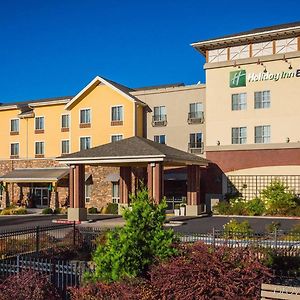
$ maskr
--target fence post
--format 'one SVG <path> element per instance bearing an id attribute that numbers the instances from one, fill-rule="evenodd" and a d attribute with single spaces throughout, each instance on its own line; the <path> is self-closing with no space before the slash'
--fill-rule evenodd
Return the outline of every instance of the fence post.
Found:
<path id="1" fill-rule="evenodd" d="M 275 238 L 274 236 L 275 240 L 275 252 L 277 256 L 277 244 L 278 236 L 277 229 L 275 226 L 275 232 L 274 230 Z"/>
<path id="2" fill-rule="evenodd" d="M 73 222 L 73 244 L 75 247 L 76 243 L 76 224 L 74 220 Z"/>
<path id="3" fill-rule="evenodd" d="M 20 257 L 21 256 L 17 255 L 16 261 L 17 267 L 16 265 L 17 269 L 18 270 L 16 270 L 18 274 L 20 271 Z"/>
<path id="4" fill-rule="evenodd" d="M 213 232 L 212 230 L 213 234 L 213 248 L 215 251 L 215 229 L 213 226 Z"/>
<path id="5" fill-rule="evenodd" d="M 40 230 L 39 226 L 36 226 L 36 253 L 39 253 L 40 247 Z"/>
<path id="6" fill-rule="evenodd" d="M 172 204 L 173 207 L 173 211 L 175 208 L 175 197 L 173 195 L 172 200 L 173 204 L 172 202 L 173 206 Z"/>

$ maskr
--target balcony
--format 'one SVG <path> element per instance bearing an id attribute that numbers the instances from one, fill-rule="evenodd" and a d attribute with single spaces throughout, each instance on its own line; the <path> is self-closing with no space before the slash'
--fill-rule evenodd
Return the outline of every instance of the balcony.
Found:
<path id="1" fill-rule="evenodd" d="M 153 115 L 152 118 L 152 125 L 153 127 L 157 127 L 166 126 L 167 124 L 167 115 Z"/>
<path id="2" fill-rule="evenodd" d="M 204 123 L 204 112 L 202 111 L 198 111 L 194 112 L 189 112 L 188 115 L 188 124 L 200 124 Z"/>
<path id="3" fill-rule="evenodd" d="M 188 149 L 190 153 L 197 154 L 203 154 L 204 152 L 204 143 L 202 142 L 193 142 L 188 144 Z"/>

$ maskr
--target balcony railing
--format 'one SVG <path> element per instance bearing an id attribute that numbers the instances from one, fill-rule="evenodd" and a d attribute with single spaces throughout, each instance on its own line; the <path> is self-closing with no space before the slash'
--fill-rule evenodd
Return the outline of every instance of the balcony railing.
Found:
<path id="1" fill-rule="evenodd" d="M 202 142 L 192 142 L 188 144 L 189 153 L 190 152 L 194 154 L 203 154 L 204 152 L 204 143 Z"/>
<path id="2" fill-rule="evenodd" d="M 197 111 L 195 112 L 189 112 L 188 115 L 188 123 L 191 124 L 199 124 L 204 123 L 204 112 L 202 111 Z"/>
<path id="3" fill-rule="evenodd" d="M 167 124 L 167 115 L 153 115 L 152 118 L 152 126 L 166 126 Z"/>

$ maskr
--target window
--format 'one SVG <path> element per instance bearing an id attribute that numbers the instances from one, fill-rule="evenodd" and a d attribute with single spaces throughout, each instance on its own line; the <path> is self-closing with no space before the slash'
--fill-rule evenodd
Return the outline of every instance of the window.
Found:
<path id="1" fill-rule="evenodd" d="M 12 143 L 11 146 L 11 154 L 9 155 L 16 157 L 20 156 L 19 155 L 19 143 Z"/>
<path id="2" fill-rule="evenodd" d="M 112 135 L 111 138 L 111 142 L 114 142 L 119 141 L 123 139 L 123 135 Z"/>
<path id="3" fill-rule="evenodd" d="M 43 131 L 44 129 L 44 117 L 36 117 L 35 120 L 35 130 L 38 131 Z"/>
<path id="4" fill-rule="evenodd" d="M 203 114 L 203 103 L 199 102 L 195 103 L 190 103 L 190 117 L 193 118 L 201 118 Z"/>
<path id="5" fill-rule="evenodd" d="M 271 40 L 270 42 L 266 42 L 256 43 L 252 44 L 252 56 L 254 57 L 261 56 L 272 55 L 273 53 L 273 43 Z"/>
<path id="6" fill-rule="evenodd" d="M 89 109 L 81 109 L 80 112 L 80 124 L 90 124 L 91 122 L 91 110 Z"/>
<path id="7" fill-rule="evenodd" d="M 91 138 L 89 137 L 80 137 L 80 150 L 85 150 L 91 148 Z"/>
<path id="8" fill-rule="evenodd" d="M 69 140 L 62 140 L 61 146 L 62 152 L 62 154 L 68 154 L 70 153 L 70 149 L 69 147 L 70 145 Z"/>
<path id="9" fill-rule="evenodd" d="M 259 91 L 261 92 L 256 92 L 254 93 L 255 103 L 255 108 L 269 108 L 270 106 L 270 91 Z"/>
<path id="10" fill-rule="evenodd" d="M 165 121 L 166 119 L 166 107 L 164 106 L 156 106 L 158 107 L 154 107 L 154 121 Z"/>
<path id="11" fill-rule="evenodd" d="M 114 106 L 113 108 L 112 106 L 111 114 L 112 112 L 111 118 L 112 122 L 119 122 L 123 121 L 123 106 Z"/>
<path id="12" fill-rule="evenodd" d="M 245 110 L 247 107 L 247 97 L 246 93 L 242 93 L 238 94 L 233 94 L 232 97 L 232 110 Z"/>
<path id="13" fill-rule="evenodd" d="M 227 59 L 227 48 L 221 48 L 223 49 L 209 50 L 208 55 L 208 61 L 209 63 L 216 62 L 226 61 Z"/>
<path id="14" fill-rule="evenodd" d="M 230 60 L 241 59 L 250 57 L 249 56 L 249 45 L 244 45 L 240 46 L 232 47 L 230 49 Z"/>
<path id="15" fill-rule="evenodd" d="M 119 191 L 119 183 L 117 182 L 112 182 L 112 202 L 115 203 L 119 203 L 120 198 Z"/>
<path id="16" fill-rule="evenodd" d="M 35 155 L 44 155 L 44 142 L 35 142 Z"/>
<path id="17" fill-rule="evenodd" d="M 234 127 L 236 128 L 232 128 L 232 144 L 245 144 L 247 141 L 247 128 L 245 127 Z"/>
<path id="18" fill-rule="evenodd" d="M 64 129 L 69 129 L 70 123 L 69 125 L 69 121 L 70 117 L 69 114 L 65 114 L 61 116 L 61 128 Z"/>
<path id="19" fill-rule="evenodd" d="M 256 126 L 255 129 L 255 143 L 270 143 L 270 125 L 266 125 L 262 126 Z"/>
<path id="20" fill-rule="evenodd" d="M 276 42 L 276 53 L 285 53 L 290 52 L 297 51 L 297 38 L 288 38 L 290 39 L 286 39 L 278 40 Z"/>
<path id="21" fill-rule="evenodd" d="M 165 144 L 165 135 L 154 135 L 154 142 L 161 143 L 161 144 Z"/>
<path id="22" fill-rule="evenodd" d="M 191 133 L 190 135 L 190 139 L 189 148 L 202 148 L 203 144 L 203 135 L 200 131 L 199 133 Z"/>
<path id="23" fill-rule="evenodd" d="M 85 183 L 85 201 L 86 203 L 90 202 L 91 198 L 92 190 L 92 184 L 89 184 Z"/>
<path id="24" fill-rule="evenodd" d="M 13 119 L 11 120 L 11 124 L 10 129 L 11 133 L 18 133 L 19 131 L 19 119 Z"/>

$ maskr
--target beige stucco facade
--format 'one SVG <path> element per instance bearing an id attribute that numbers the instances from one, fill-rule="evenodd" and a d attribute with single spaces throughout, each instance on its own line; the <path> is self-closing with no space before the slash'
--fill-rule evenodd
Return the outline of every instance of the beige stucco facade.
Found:
<path id="1" fill-rule="evenodd" d="M 198 102 L 203 103 L 203 107 L 205 111 L 205 85 L 201 84 L 195 84 L 197 85 L 183 86 L 177 86 L 165 88 L 150 89 L 146 90 L 133 92 L 133 94 L 148 105 L 145 128 L 146 126 L 146 135 L 148 139 L 153 140 L 155 135 L 165 135 L 166 143 L 168 145 L 184 151 L 189 151 L 189 139 L 191 133 L 197 133 L 201 132 L 203 135 L 203 142 L 205 143 L 206 134 L 205 133 L 205 112 L 204 115 L 204 122 L 200 123 L 190 124 L 188 122 L 188 114 L 190 109 L 189 107 L 190 103 L 196 103 Z M 165 106 L 166 108 L 167 121 L 166 126 L 152 126 L 152 119 L 154 112 L 154 106 Z"/>

